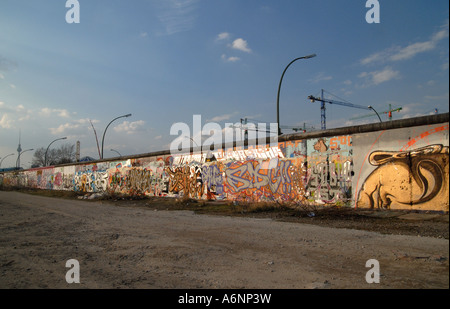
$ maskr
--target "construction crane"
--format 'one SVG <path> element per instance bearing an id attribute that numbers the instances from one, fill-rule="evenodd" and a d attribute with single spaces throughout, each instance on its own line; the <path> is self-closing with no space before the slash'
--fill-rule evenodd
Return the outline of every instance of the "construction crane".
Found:
<path id="1" fill-rule="evenodd" d="M 317 101 L 321 102 L 321 129 L 324 130 L 326 129 L 326 110 L 325 103 L 332 104 L 340 105 L 350 107 L 367 110 L 373 110 L 377 115 L 381 123 L 382 121 L 380 117 L 376 111 L 370 106 L 362 106 L 347 102 L 343 102 L 332 100 L 325 100 L 323 95 L 324 91 L 322 88 L 322 98 L 318 97 L 318 98 L 311 95 L 307 97 L 313 102 Z"/>
<path id="2" fill-rule="evenodd" d="M 392 109 L 392 107 L 390 103 L 389 105 L 389 110 L 381 112 L 379 113 L 382 114 L 386 114 L 388 118 L 389 121 L 393 120 L 392 119 L 392 113 L 395 112 L 400 112 L 402 109 L 402 107 Z M 355 120 L 370 117 L 375 116 L 372 114 L 368 114 L 366 115 L 360 116 L 352 118 L 349 119 L 351 120 Z"/>

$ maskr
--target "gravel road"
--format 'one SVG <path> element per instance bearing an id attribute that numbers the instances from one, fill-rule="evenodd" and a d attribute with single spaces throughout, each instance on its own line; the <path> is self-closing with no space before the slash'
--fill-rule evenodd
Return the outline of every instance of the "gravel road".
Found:
<path id="1" fill-rule="evenodd" d="M 54 288 L 59 289 L 90 288 L 210 289 L 372 289 L 449 288 L 449 239 L 383 234 L 361 230 L 334 228 L 290 222 L 281 222 L 270 219 L 201 215 L 188 211 L 169 211 L 120 206 L 103 200 L 96 202 L 45 197 L 13 192 L 0 191 L 0 288 Z M 377 259 L 380 267 L 380 282 L 368 284 L 365 273 L 374 269 L 365 266 L 368 259 Z M 65 262 L 75 258 L 79 263 L 80 283 L 66 283 L 66 273 L 72 269 Z"/>

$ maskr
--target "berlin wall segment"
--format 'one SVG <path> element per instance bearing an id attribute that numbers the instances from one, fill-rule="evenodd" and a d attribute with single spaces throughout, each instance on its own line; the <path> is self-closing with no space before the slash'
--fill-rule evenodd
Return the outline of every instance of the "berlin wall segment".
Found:
<path id="1" fill-rule="evenodd" d="M 422 118 L 417 123 L 394 121 L 390 124 L 382 124 L 372 130 L 365 126 L 356 129 L 362 133 L 355 133 L 355 127 L 349 128 L 348 133 L 333 136 L 333 132 L 346 133 L 343 128 L 304 134 L 282 136 L 276 145 L 268 144 L 264 147 L 254 147 L 236 146 L 229 149 L 217 149 L 207 156 L 201 152 L 190 152 L 172 155 L 168 152 L 133 156 L 123 160 L 101 161 L 0 173 L 0 185 L 4 186 L 59 190 L 70 190 L 89 193 L 104 192 L 136 196 L 157 196 L 178 197 L 185 196 L 196 199 L 207 199 L 260 202 L 267 201 L 306 203 L 316 205 L 337 205 L 361 208 L 408 209 L 448 211 L 449 176 L 448 113 L 436 119 Z"/>

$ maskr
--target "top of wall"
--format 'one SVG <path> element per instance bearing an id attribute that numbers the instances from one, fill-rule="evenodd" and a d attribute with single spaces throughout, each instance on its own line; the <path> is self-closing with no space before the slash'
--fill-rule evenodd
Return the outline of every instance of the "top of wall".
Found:
<path id="1" fill-rule="evenodd" d="M 434 115 L 410 118 L 355 126 L 336 128 L 316 131 L 303 133 L 284 134 L 277 137 L 271 137 L 266 139 L 266 144 L 270 144 L 276 142 L 281 142 L 306 139 L 326 137 L 348 135 L 371 132 L 388 130 L 435 124 L 449 122 L 449 113 L 443 113 Z M 58 165 L 56 166 L 81 165 L 114 161 L 121 160 L 119 161 L 147 157 L 155 157 L 167 155 L 171 155 L 171 150 L 164 150 L 162 151 L 111 158 L 86 162 L 80 162 Z M 223 144 L 219 148 L 225 149 L 240 146 L 245 146 L 249 143 L 235 143 Z M 201 147 L 197 147 L 186 150 L 186 153 L 192 152 L 201 151 Z"/>
<path id="2" fill-rule="evenodd" d="M 442 123 L 449 122 L 449 113 L 445 113 L 443 114 L 439 114 L 405 119 L 382 122 L 363 125 L 354 126 L 323 130 L 305 133 L 286 134 L 279 137 L 279 142 L 300 139 L 306 139 L 324 137 L 347 135 L 379 131 L 390 130 L 395 129 L 437 124 Z"/>

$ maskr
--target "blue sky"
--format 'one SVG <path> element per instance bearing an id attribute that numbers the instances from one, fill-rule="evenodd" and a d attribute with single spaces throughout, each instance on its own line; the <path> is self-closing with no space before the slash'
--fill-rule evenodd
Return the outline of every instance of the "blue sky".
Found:
<path id="1" fill-rule="evenodd" d="M 0 0 L 0 157 L 16 152 L 20 130 L 22 149 L 46 147 L 55 139 L 66 136 L 69 143 L 81 142 L 81 156 L 99 157 L 91 120 L 95 128 L 100 142 L 105 128 L 114 117 L 130 113 L 132 117 L 117 120 L 109 127 L 105 139 L 105 157 L 115 156 L 114 149 L 125 155 L 138 154 L 167 149 L 176 136 L 169 135 L 173 123 L 182 122 L 192 127 L 193 115 L 201 115 L 203 123 L 216 122 L 225 128 L 225 123 L 239 123 L 241 118 L 276 123 L 276 102 L 279 80 L 284 69 L 292 59 L 315 53 L 317 57 L 296 62 L 287 71 L 283 81 L 280 100 L 280 124 L 290 126 L 308 125 L 320 129 L 320 104 L 308 101 L 308 95 L 320 96 L 321 89 L 326 90 L 326 98 L 365 106 L 371 105 L 380 113 L 391 107 L 403 107 L 402 112 L 393 114 L 396 119 L 432 114 L 436 107 L 440 113 L 448 112 L 449 92 L 449 1 L 380 0 L 380 23 L 367 23 L 365 17 L 368 10 L 364 0 L 145 0 L 80 0 L 80 23 L 67 24 L 65 0 L 28 1 L 22 0 Z M 363 110 L 327 104 L 327 128 L 379 121 L 376 116 L 355 120 L 351 118 L 371 113 Z M 32 151 L 20 157 L 24 168 L 31 164 Z M 14 166 L 16 155 L 4 160 L 2 167 Z"/>

